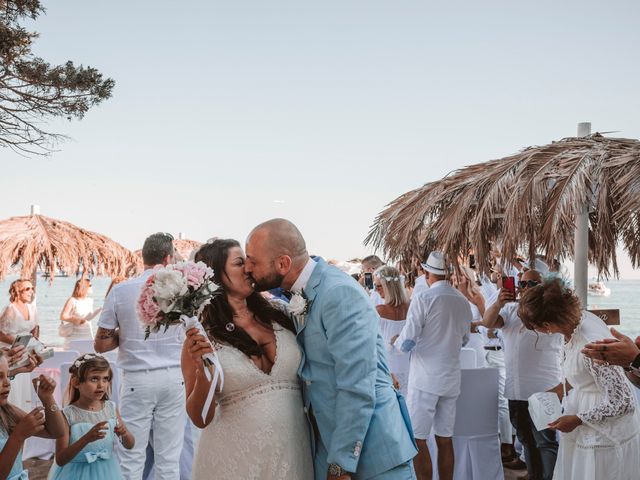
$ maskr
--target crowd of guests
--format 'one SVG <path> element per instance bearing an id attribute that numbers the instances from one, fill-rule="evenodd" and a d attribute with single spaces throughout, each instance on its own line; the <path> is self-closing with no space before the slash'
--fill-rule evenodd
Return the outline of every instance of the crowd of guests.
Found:
<path id="1" fill-rule="evenodd" d="M 496 251 L 491 276 L 478 273 L 472 262 L 462 261 L 454 268 L 441 252 L 435 251 L 414 263 L 415 270 L 406 272 L 372 255 L 361 260 L 361 271 L 356 277 L 378 313 L 379 329 L 394 386 L 406 399 L 417 452 L 412 463 L 417 479 L 431 479 L 435 468 L 441 480 L 454 478 L 455 456 L 452 439 L 461 380 L 460 350 L 465 346 L 476 351 L 477 366 L 498 369 L 498 426 L 503 462 L 506 468 L 526 468 L 528 479 L 632 479 L 640 472 L 640 426 L 633 384 L 640 385 L 640 344 L 614 330 L 612 335 L 601 320 L 585 310 L 561 276 L 557 262 L 551 269 L 539 258 L 530 264 L 520 259 L 505 262 Z M 79 279 L 61 313 L 59 333 L 67 340 L 94 338 L 90 320 L 100 314 L 94 345 L 98 353 L 119 348 L 118 367 L 123 372 L 119 408 L 110 398 L 113 367 L 101 354 L 87 353 L 74 360 L 61 408 L 54 402 L 55 381 L 42 374 L 32 381 L 28 374 L 42 362 L 37 352 L 30 353 L 15 341 L 21 334 L 39 335 L 33 284 L 24 278 L 10 285 L 10 302 L 0 316 L 0 479 L 26 479 L 20 453 L 25 441 L 32 436 L 58 439 L 50 479 L 141 479 L 149 476 L 149 458 L 152 454 L 154 479 L 191 478 L 191 462 L 181 466 L 181 456 L 193 457 L 195 438 L 190 438 L 191 424 L 204 429 L 213 419 L 214 412 L 200 421 L 204 388 L 200 383 L 199 355 L 185 349 L 179 326 L 147 342 L 137 317 L 136 302 L 141 286 L 153 271 L 148 267 L 142 275 L 110 289 L 102 310 L 94 310 L 90 279 Z M 256 343 L 251 337 L 237 337 L 236 327 L 251 332 L 256 311 L 289 331 L 296 332 L 289 319 L 263 305 L 264 297 L 286 303 L 291 295 L 281 288 L 261 296 L 247 283 L 244 265 L 226 265 L 217 252 L 224 240 L 216 240 L 215 247 L 206 246 L 195 256 L 225 273 L 217 279 L 232 293 L 234 280 L 243 284 L 239 291 L 245 310 L 238 308 L 232 296 L 206 313 L 217 316 L 209 335 L 256 359 L 256 368 L 269 373 L 275 364 L 275 342 Z M 530 412 L 529 397 L 540 392 L 553 392 L 563 404 L 563 415 L 544 428 L 536 429 Z M 149 236 L 142 251 L 145 266 L 167 265 L 173 261 L 172 238 L 165 233 Z M 434 435 L 438 459 L 432 459 L 426 440 Z M 41 404 L 27 412 L 33 387 Z M 196 478 L 206 478 L 206 463 L 201 459 Z M 516 288 L 502 283 L 513 277 Z M 224 248 L 240 249 L 235 243 Z"/>
<path id="2" fill-rule="evenodd" d="M 451 478 L 455 462 L 451 440 L 456 416 L 456 399 L 460 391 L 460 351 L 463 346 L 478 350 L 478 366 L 496 368 L 499 372 L 499 432 L 505 468 L 526 469 L 525 478 L 540 480 L 561 479 L 636 479 L 640 463 L 640 441 L 636 399 L 631 383 L 640 384 L 640 351 L 637 343 L 614 330 L 612 337 L 603 321 L 583 308 L 563 277 L 557 261 L 551 269 L 539 258 L 531 265 L 520 259 L 501 265 L 497 256 L 491 276 L 481 275 L 468 265 L 460 265 L 453 272 L 440 252 L 433 252 L 421 266 L 426 278 L 426 288 L 416 282 L 409 304 L 402 303 L 405 315 L 394 329 L 389 327 L 389 306 L 378 307 L 381 333 L 390 347 L 389 356 L 392 373 L 406 380 L 398 386 L 406 395 L 419 452 L 414 461 L 418 478 L 431 478 L 433 466 L 425 439 L 430 434 L 435 434 L 439 478 Z M 542 430 L 535 427 L 529 409 L 529 399 L 534 393 L 554 391 L 563 402 L 565 414 Z M 390 279 L 402 278 L 401 271 L 380 265 L 374 272 L 376 283 L 387 293 Z M 514 277 L 516 289 L 503 288 L 503 279 Z M 370 291 L 371 299 L 376 305 L 382 301 L 376 292 Z M 401 293 L 391 298 L 407 298 Z M 410 352 L 408 357 L 398 352 Z"/>

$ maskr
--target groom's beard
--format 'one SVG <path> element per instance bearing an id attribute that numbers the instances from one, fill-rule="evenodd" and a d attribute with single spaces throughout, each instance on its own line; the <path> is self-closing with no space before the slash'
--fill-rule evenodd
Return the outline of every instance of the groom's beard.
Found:
<path id="1" fill-rule="evenodd" d="M 256 277 L 250 276 L 253 280 L 254 284 L 254 289 L 260 292 L 269 290 L 280 287 L 285 276 L 277 273 L 277 272 L 273 272 L 266 277 L 259 279 L 254 278 Z"/>

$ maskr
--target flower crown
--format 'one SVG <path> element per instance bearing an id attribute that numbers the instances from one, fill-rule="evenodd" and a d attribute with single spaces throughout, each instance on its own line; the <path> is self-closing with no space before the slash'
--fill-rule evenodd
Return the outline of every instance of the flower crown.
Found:
<path id="1" fill-rule="evenodd" d="M 83 355 L 73 363 L 73 366 L 77 369 L 78 369 L 85 363 L 90 360 L 92 360 L 98 358 L 105 360 L 104 357 L 98 354 L 97 354 L 88 353 Z"/>
<path id="2" fill-rule="evenodd" d="M 404 275 L 394 276 L 384 276 L 379 273 L 374 274 L 378 278 L 383 279 L 387 282 L 393 282 L 391 281 L 397 282 L 401 282 L 405 280 L 405 276 Z"/>

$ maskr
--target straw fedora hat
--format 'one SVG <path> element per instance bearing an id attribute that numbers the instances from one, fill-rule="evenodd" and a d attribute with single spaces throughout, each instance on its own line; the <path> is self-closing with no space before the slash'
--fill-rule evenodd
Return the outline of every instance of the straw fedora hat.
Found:
<path id="1" fill-rule="evenodd" d="M 436 275 L 446 275 L 447 271 L 446 266 L 445 257 L 443 253 L 439 251 L 432 251 L 429 256 L 426 262 L 421 264 L 423 269 L 428 272 L 432 273 Z"/>

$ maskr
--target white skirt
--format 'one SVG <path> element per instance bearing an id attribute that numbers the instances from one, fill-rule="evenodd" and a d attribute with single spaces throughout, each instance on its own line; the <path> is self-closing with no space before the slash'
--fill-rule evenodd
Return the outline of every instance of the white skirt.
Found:
<path id="1" fill-rule="evenodd" d="M 636 435 L 631 439 L 621 445 L 618 452 L 615 447 L 607 447 L 601 446 L 594 448 L 587 448 L 579 446 L 570 436 L 561 433 L 560 444 L 553 479 L 561 480 L 637 480 L 640 476 L 640 436 Z"/>

